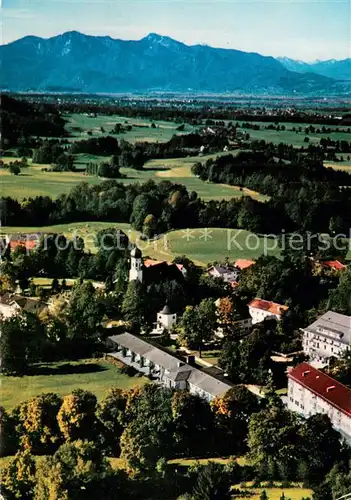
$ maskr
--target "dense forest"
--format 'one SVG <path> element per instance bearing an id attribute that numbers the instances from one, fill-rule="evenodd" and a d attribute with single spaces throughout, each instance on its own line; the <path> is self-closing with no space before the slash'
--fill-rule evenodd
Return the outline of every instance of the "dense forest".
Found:
<path id="1" fill-rule="evenodd" d="M 15 146 L 21 144 L 21 140 L 34 136 L 49 137 L 60 137 L 65 135 L 64 125 L 65 121 L 56 107 L 50 104 L 32 104 L 22 100 L 14 99 L 5 94 L 1 96 L 1 112 L 0 116 L 2 133 L 1 146 L 3 149 Z"/>
<path id="2" fill-rule="evenodd" d="M 215 160 L 209 159 L 204 164 L 198 163 L 194 165 L 192 169 L 193 173 L 205 181 L 243 186 L 255 190 L 272 197 L 271 201 L 265 204 L 277 213 L 284 214 L 290 228 L 326 232 L 342 232 L 347 233 L 351 223 L 351 175 L 346 172 L 326 168 L 319 162 L 307 157 L 301 159 L 299 164 L 283 164 L 275 159 L 271 152 L 241 152 L 236 157 L 229 155 L 219 157 Z"/>

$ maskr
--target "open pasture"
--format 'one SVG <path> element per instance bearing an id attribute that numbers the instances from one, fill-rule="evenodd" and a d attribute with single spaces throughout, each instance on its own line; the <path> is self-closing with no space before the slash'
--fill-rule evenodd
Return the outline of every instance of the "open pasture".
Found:
<path id="1" fill-rule="evenodd" d="M 152 160 L 146 163 L 143 170 L 138 171 L 130 168 L 122 168 L 121 172 L 126 177 L 117 181 L 127 184 L 138 182 L 142 183 L 152 179 L 156 182 L 167 180 L 184 185 L 189 191 L 196 191 L 203 200 L 217 199 L 228 199 L 245 195 L 251 196 L 257 199 L 264 200 L 268 198 L 255 192 L 233 186 L 204 182 L 191 174 L 191 166 L 198 161 L 205 161 L 209 158 L 215 158 L 218 154 L 204 156 L 195 156 L 183 158 L 160 160 Z M 86 182 L 91 185 L 98 185 L 103 180 L 95 176 L 86 175 L 83 171 L 69 172 L 46 172 L 41 169 L 51 167 L 47 165 L 33 165 L 29 161 L 29 167 L 23 168 L 20 176 L 11 175 L 7 169 L 0 169 L 0 191 L 2 196 L 9 196 L 18 199 L 43 195 L 55 198 L 63 193 L 67 193 L 76 185 L 81 182 Z M 76 169 L 84 169 L 89 162 L 97 163 L 101 161 L 108 161 L 110 157 L 102 157 L 79 154 L 76 158 Z M 16 158 L 4 158 L 6 164 L 12 163 Z M 221 155 L 229 153 L 218 153 Z"/>
<path id="2" fill-rule="evenodd" d="M 98 400 L 101 400 L 112 386 L 116 386 L 122 389 L 128 389 L 137 385 L 142 385 L 146 383 L 147 379 L 139 376 L 131 377 L 123 374 L 113 365 L 101 359 L 88 359 L 84 360 L 52 363 L 44 363 L 35 367 L 33 375 L 26 375 L 22 377 L 8 376 L 1 376 L 1 386 L 2 404 L 6 410 L 10 410 L 22 402 L 46 392 L 53 392 L 64 396 L 72 392 L 72 390 L 80 388 L 90 391 L 97 396 Z"/>
<path id="3" fill-rule="evenodd" d="M 146 119 L 131 118 L 115 115 L 105 115 L 89 116 L 85 114 L 69 114 L 65 116 L 67 122 L 65 127 L 70 136 L 69 140 L 74 141 L 91 137 L 106 135 L 110 135 L 114 136 L 118 139 L 123 139 L 132 143 L 143 141 L 152 142 L 168 142 L 174 134 L 185 134 L 195 131 L 194 127 L 188 124 L 185 125 L 184 131 L 178 131 L 177 128 L 182 124 L 168 121 L 154 121 Z M 119 134 L 115 134 L 112 132 L 116 124 L 120 124 L 126 126 L 132 126 L 132 130 Z M 156 127 L 151 127 L 153 122 Z M 92 134 L 88 136 L 88 130 Z"/>
<path id="4" fill-rule="evenodd" d="M 139 232 L 132 229 L 130 225 L 121 223 L 82 222 L 42 227 L 2 227 L 2 233 L 51 232 L 61 233 L 69 237 L 77 234 L 85 240 L 85 248 L 93 252 L 97 251 L 94 244 L 96 232 L 102 229 L 109 228 L 120 229 L 126 233 L 131 241 L 141 249 L 144 255 L 159 260 L 172 260 L 177 256 L 186 255 L 198 265 L 205 266 L 210 262 L 217 261 L 222 261 L 227 257 L 231 262 L 239 258 L 255 259 L 264 254 L 279 256 L 280 252 L 275 239 L 259 236 L 244 230 L 217 228 L 188 229 L 171 231 L 152 241 L 143 241 Z"/>

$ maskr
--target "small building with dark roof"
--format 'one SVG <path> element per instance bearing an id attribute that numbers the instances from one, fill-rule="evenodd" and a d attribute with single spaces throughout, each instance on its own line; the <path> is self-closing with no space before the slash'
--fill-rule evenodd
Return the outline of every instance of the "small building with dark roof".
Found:
<path id="1" fill-rule="evenodd" d="M 170 330 L 172 326 L 176 323 L 177 319 L 177 315 L 176 313 L 171 311 L 170 307 L 166 304 L 163 309 L 157 314 L 157 319 L 156 330 L 158 330 L 162 331 L 163 329 Z"/>

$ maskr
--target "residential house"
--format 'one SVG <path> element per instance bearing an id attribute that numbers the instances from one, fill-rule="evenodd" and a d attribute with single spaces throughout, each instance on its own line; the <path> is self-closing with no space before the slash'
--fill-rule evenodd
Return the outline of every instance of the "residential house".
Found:
<path id="1" fill-rule="evenodd" d="M 124 333 L 108 337 L 108 345 L 115 351 L 108 354 L 121 361 L 125 364 L 132 366 L 140 372 L 158 379 L 164 386 L 175 389 L 188 390 L 191 394 L 195 394 L 209 401 L 222 396 L 232 387 L 229 383 L 222 381 L 190 364 L 191 360 L 187 363 L 149 342 L 129 333 Z"/>
<path id="2" fill-rule="evenodd" d="M 274 318 L 280 320 L 283 313 L 284 313 L 288 310 L 288 306 L 283 305 L 269 301 L 260 298 L 256 298 L 248 304 L 249 310 L 250 315 L 252 319 L 252 325 L 263 321 L 268 318 Z"/>
<path id="3" fill-rule="evenodd" d="M 351 444 L 351 390 L 334 379 L 305 362 L 292 369 L 288 373 L 288 396 L 287 401 L 289 410 L 297 412 L 307 418 L 318 413 L 323 413 L 328 415 L 334 428 L 338 431 L 349 444 Z"/>
<path id="4" fill-rule="evenodd" d="M 313 360 L 319 362 L 326 362 L 329 357 L 340 357 L 346 350 L 350 349 L 351 339 L 351 316 L 344 315 L 329 310 L 310 325 L 300 330 L 303 332 L 303 349 L 305 354 L 309 356 Z"/>
<path id="5" fill-rule="evenodd" d="M 213 277 L 222 279 L 225 283 L 230 283 L 237 282 L 240 274 L 240 270 L 237 267 L 228 265 L 229 264 L 222 265 L 218 264 L 218 265 L 211 266 L 207 271 L 208 275 Z"/>
<path id="6" fill-rule="evenodd" d="M 332 260 L 328 261 L 325 261 L 321 262 L 321 265 L 325 268 L 330 269 L 334 271 L 345 271 L 347 268 L 347 266 L 341 262 L 337 260 Z"/>
<path id="7" fill-rule="evenodd" d="M 0 315 L 6 318 L 13 316 L 17 314 L 22 311 L 29 312 L 34 314 L 38 314 L 47 307 L 47 304 L 40 300 L 19 295 L 20 294 L 7 293 L 0 295 Z"/>
<path id="8" fill-rule="evenodd" d="M 235 263 L 235 267 L 239 268 L 242 272 L 242 270 L 250 267 L 255 264 L 255 261 L 248 259 L 237 259 Z"/>

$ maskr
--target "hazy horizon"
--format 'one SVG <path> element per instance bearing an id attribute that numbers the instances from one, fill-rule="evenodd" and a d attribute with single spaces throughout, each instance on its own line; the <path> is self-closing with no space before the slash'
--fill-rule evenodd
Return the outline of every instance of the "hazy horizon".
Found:
<path id="1" fill-rule="evenodd" d="M 69 31 L 76 31 L 95 36 L 106 36 L 126 40 L 138 40 L 151 33 L 156 33 L 173 38 L 188 45 L 202 44 L 216 47 L 241 50 L 276 57 L 286 57 L 308 62 L 333 59 L 340 60 L 350 57 L 350 5 L 348 0 L 244 0 L 154 0 L 31 0 L 29 5 L 28 0 L 3 0 L 2 5 L 3 22 L 2 27 L 2 43 L 6 44 L 28 35 L 32 35 L 47 38 Z"/>

